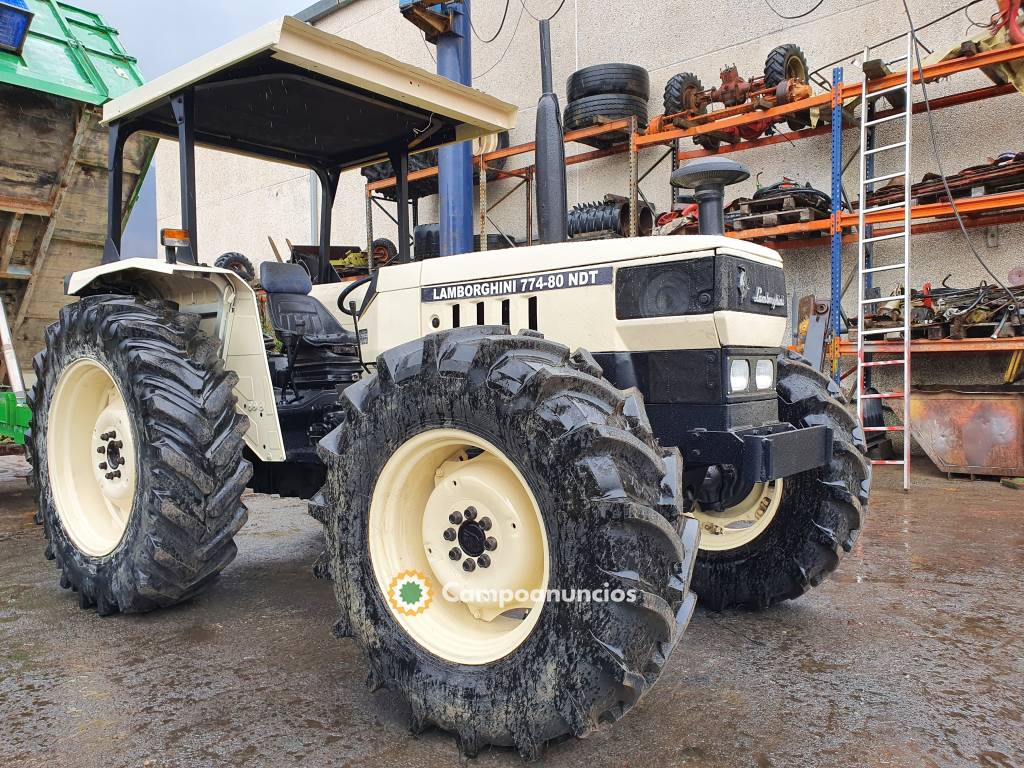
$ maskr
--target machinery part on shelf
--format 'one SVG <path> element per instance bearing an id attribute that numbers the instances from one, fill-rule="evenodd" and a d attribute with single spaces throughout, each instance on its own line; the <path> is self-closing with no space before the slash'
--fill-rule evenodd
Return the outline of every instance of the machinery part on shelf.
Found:
<path id="1" fill-rule="evenodd" d="M 724 191 L 726 187 L 748 179 L 750 174 L 746 167 L 737 162 L 722 158 L 701 158 L 688 163 L 671 174 L 671 186 L 695 190 L 692 201 L 698 203 L 700 234 L 722 236 L 725 230 L 724 211 Z M 686 197 L 680 197 L 681 202 L 690 202 Z"/>
<path id="2" fill-rule="evenodd" d="M 759 189 L 753 194 L 753 199 L 757 200 L 776 197 L 784 197 L 799 193 L 801 205 L 816 207 L 821 210 L 831 210 L 832 201 L 830 195 L 814 188 L 810 184 L 802 185 L 787 176 L 780 181 Z"/>
<path id="3" fill-rule="evenodd" d="M 764 85 L 768 88 L 775 88 L 787 81 L 795 80 L 807 84 L 809 79 L 809 68 L 804 54 L 801 48 L 794 44 L 790 43 L 778 46 L 767 57 L 764 70 Z"/>
<path id="4" fill-rule="evenodd" d="M 650 80 L 648 71 L 643 67 L 637 65 L 621 63 L 611 63 L 588 66 L 573 73 L 568 79 L 566 89 L 566 98 L 569 103 L 590 96 L 609 94 L 620 94 L 629 95 L 648 100 L 650 96 Z"/>
<path id="5" fill-rule="evenodd" d="M 598 125 L 606 121 L 614 121 L 636 117 L 640 128 L 646 127 L 648 120 L 648 100 L 630 95 L 613 94 L 586 97 L 569 103 L 564 110 L 564 125 L 566 132 Z"/>
<path id="6" fill-rule="evenodd" d="M 387 238 L 377 238 L 372 242 L 371 249 L 371 254 L 373 258 L 373 262 L 375 266 L 384 266 L 391 263 L 398 255 L 398 249 L 394 242 Z"/>
<path id="7" fill-rule="evenodd" d="M 674 122 L 683 127 L 704 122 L 710 105 L 718 102 L 730 109 L 751 102 L 762 106 L 779 105 L 810 97 L 813 91 L 808 83 L 808 67 L 802 51 L 795 44 L 787 44 L 774 49 L 766 62 L 764 76 L 747 79 L 741 76 L 735 64 L 726 67 L 720 71 L 721 84 L 715 89 L 704 89 L 699 79 L 693 73 L 682 73 L 671 78 L 666 85 L 664 99 L 665 115 L 679 115 Z M 797 114 L 781 118 L 771 118 L 709 134 L 694 136 L 694 143 L 711 151 L 717 150 L 723 141 L 738 143 L 743 140 L 752 140 L 769 133 L 776 123 L 785 121 L 792 131 L 808 127 L 808 114 Z"/>
<path id="8" fill-rule="evenodd" d="M 795 426 L 826 425 L 833 431 L 832 456 L 827 466 L 754 487 L 734 505 L 718 513 L 694 509 L 703 529 L 693 583 L 702 605 L 716 611 L 732 608 L 761 609 L 798 596 L 820 583 L 836 569 L 844 552 L 849 552 L 859 535 L 867 505 L 871 468 L 865 456 L 864 434 L 846 407 L 846 402 L 837 384 L 813 368 L 800 356 L 789 352 L 779 357 L 778 392 L 781 418 Z"/>
<path id="9" fill-rule="evenodd" d="M 701 96 L 704 92 L 704 88 L 700 80 L 695 74 L 687 72 L 678 74 L 669 79 L 665 87 L 663 102 L 665 114 L 670 115 L 684 113 L 692 117 L 703 115 L 707 113 L 710 102 Z M 715 151 L 721 146 L 721 139 L 715 135 L 707 134 L 702 134 L 692 138 L 695 144 L 710 151 Z"/>
<path id="10" fill-rule="evenodd" d="M 395 177 L 395 170 L 390 160 L 363 167 L 361 172 L 368 184 Z M 431 178 L 408 181 L 410 199 L 417 199 L 429 196 L 437 193 L 437 178 Z M 429 151 L 409 155 L 409 174 L 437 166 L 437 151 Z M 389 188 L 380 191 L 381 196 L 391 199 L 395 199 L 396 193 L 395 188 Z"/>
<path id="11" fill-rule="evenodd" d="M 368 658 L 370 686 L 391 688 L 410 703 L 414 731 L 434 725 L 457 733 L 461 751 L 470 757 L 487 745 L 515 746 L 525 758 L 538 758 L 545 742 L 569 734 L 581 736 L 624 715 L 656 681 L 689 620 L 695 602 L 687 587 L 697 546 L 698 523 L 682 514 L 681 459 L 676 449 L 661 449 L 652 434 L 639 396 L 610 386 L 591 355 L 546 340 L 538 333 L 510 335 L 507 328 L 476 326 L 426 336 L 377 357 L 376 373 L 343 391 L 343 423 L 320 443 L 320 454 L 328 468 L 328 483 L 310 504 L 310 515 L 324 523 L 340 616 L 334 634 L 355 639 Z M 636 590 L 635 602 L 543 600 L 553 590 L 588 589 Z M 502 602 L 487 593 L 510 589 L 515 596 Z"/>
<path id="12" fill-rule="evenodd" d="M 231 270 L 241 277 L 246 283 L 252 283 L 256 277 L 255 269 L 251 261 L 243 254 L 236 252 L 227 252 L 222 255 L 215 261 L 214 267 Z"/>
<path id="13" fill-rule="evenodd" d="M 568 232 L 570 238 L 603 234 L 607 236 L 627 237 L 629 233 L 631 214 L 631 205 L 629 199 L 619 196 L 609 195 L 604 200 L 578 204 L 571 209 L 568 215 Z M 649 236 L 653 233 L 657 213 L 648 203 L 641 201 L 638 210 L 638 236 Z"/>
<path id="14" fill-rule="evenodd" d="M 225 371 L 219 342 L 200 330 L 200 315 L 176 312 L 171 303 L 99 294 L 63 307 L 57 322 L 47 330 L 47 347 L 33 362 L 38 377 L 31 399 L 34 417 L 27 451 L 39 505 L 37 522 L 45 527 L 46 555 L 61 570 L 61 585 L 78 593 L 79 605 L 105 615 L 117 612 L 136 613 L 177 604 L 195 595 L 235 558 L 234 536 L 248 519 L 241 497 L 253 470 L 243 456 L 243 437 L 249 420 L 236 409 L 237 373 Z"/>
<path id="15" fill-rule="evenodd" d="M 704 88 L 700 80 L 695 74 L 687 72 L 675 75 L 666 83 L 663 101 L 665 115 L 671 115 L 685 112 L 700 115 L 707 113 L 708 102 L 698 97 L 704 92 Z"/>
<path id="16" fill-rule="evenodd" d="M 473 140 L 473 149 L 474 157 L 510 147 L 509 132 L 504 131 Z M 438 194 L 438 180 L 435 176 L 409 181 L 410 199 L 416 199 Z M 395 177 L 394 168 L 389 161 L 379 163 L 364 167 L 361 172 L 368 184 Z M 438 150 L 429 150 L 409 156 L 409 173 L 436 167 L 438 163 Z M 488 163 L 488 181 L 496 181 L 507 163 L 507 158 L 499 158 Z M 393 187 L 379 191 L 381 195 L 392 200 L 396 194 Z M 474 168 L 474 182 L 479 183 L 479 168 Z"/>
<path id="17" fill-rule="evenodd" d="M 1024 32 L 1020 25 L 1021 0 L 999 0 L 999 11 L 994 18 L 994 32 L 1006 27 L 1011 43 L 1016 44 L 1024 44 Z"/>

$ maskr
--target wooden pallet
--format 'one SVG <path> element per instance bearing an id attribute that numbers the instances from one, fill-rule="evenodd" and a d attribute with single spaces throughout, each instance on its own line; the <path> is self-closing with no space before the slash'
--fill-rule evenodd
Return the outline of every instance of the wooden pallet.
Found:
<path id="1" fill-rule="evenodd" d="M 747 199 L 736 201 L 740 212 L 745 216 L 763 213 L 786 211 L 802 208 L 809 208 L 823 213 L 821 218 L 827 218 L 832 214 L 829 210 L 821 208 L 821 199 L 816 195 L 798 190 L 793 190 L 787 194 L 762 198 Z"/>
<path id="2" fill-rule="evenodd" d="M 829 218 L 830 214 L 814 208 L 803 207 L 799 208 L 786 209 L 741 216 L 731 221 L 730 226 L 733 231 L 741 231 L 750 229 L 773 228 L 782 225 L 805 223 Z"/>

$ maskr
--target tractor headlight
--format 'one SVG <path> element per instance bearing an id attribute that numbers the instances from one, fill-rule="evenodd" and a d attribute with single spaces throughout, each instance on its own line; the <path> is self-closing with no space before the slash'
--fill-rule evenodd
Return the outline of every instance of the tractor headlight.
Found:
<path id="1" fill-rule="evenodd" d="M 729 373 L 729 385 L 731 394 L 747 390 L 750 378 L 750 363 L 745 359 L 734 359 L 730 362 Z"/>
<path id="2" fill-rule="evenodd" d="M 759 390 L 768 390 L 774 388 L 774 364 L 772 360 L 768 359 L 761 359 L 757 361 L 755 368 L 755 387 Z"/>

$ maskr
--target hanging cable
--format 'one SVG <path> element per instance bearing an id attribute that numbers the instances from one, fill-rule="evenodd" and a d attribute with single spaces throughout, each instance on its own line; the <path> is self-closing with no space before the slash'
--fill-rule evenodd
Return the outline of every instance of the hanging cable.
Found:
<path id="1" fill-rule="evenodd" d="M 806 17 L 818 10 L 823 4 L 825 0 L 820 0 L 809 10 L 803 13 L 795 15 L 785 15 L 778 11 L 772 4 L 771 0 L 764 0 L 765 3 L 771 11 L 781 18 L 787 20 L 794 20 Z"/>
<path id="2" fill-rule="evenodd" d="M 517 18 L 515 25 L 504 50 L 496 62 L 479 74 L 474 75 L 473 80 L 475 81 L 480 79 L 487 75 L 501 64 L 507 55 L 514 41 L 524 14 L 525 6 L 521 5 L 519 15 Z"/>
<path id="3" fill-rule="evenodd" d="M 1010 306 L 1016 308 L 1017 297 L 992 271 L 977 250 L 960 214 L 946 175 L 938 146 L 937 134 L 928 95 L 917 37 L 917 32 L 907 0 L 902 1 L 914 43 L 913 48 L 914 56 L 919 74 L 934 159 L 954 216 L 971 252 L 982 267 L 1007 294 L 1010 298 Z M 907 67 L 913 67 L 915 62 L 907 61 Z M 906 199 L 905 204 L 910 207 L 911 201 Z"/>
<path id="4" fill-rule="evenodd" d="M 492 43 L 499 37 L 502 32 L 508 16 L 508 12 L 511 4 L 511 0 L 506 0 L 502 18 L 498 28 L 494 35 L 487 39 L 480 36 L 476 29 L 472 19 L 472 14 L 469 18 L 471 28 L 473 33 L 481 43 L 486 44 Z"/>
<path id="5" fill-rule="evenodd" d="M 551 21 L 559 14 L 565 4 L 566 0 L 562 0 L 557 8 L 546 20 Z M 540 21 L 543 20 L 539 18 L 532 13 L 526 4 L 526 0 L 520 0 L 521 4 L 528 15 L 536 21 Z"/>

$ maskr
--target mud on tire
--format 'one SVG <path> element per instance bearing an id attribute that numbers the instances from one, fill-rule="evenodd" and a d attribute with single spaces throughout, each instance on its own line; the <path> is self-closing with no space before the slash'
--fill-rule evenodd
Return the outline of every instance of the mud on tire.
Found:
<path id="1" fill-rule="evenodd" d="M 432 724 L 456 733 L 462 753 L 473 755 L 484 745 L 514 746 L 527 758 L 537 757 L 545 741 L 567 734 L 583 736 L 598 725 L 621 718 L 657 679 L 691 615 L 695 599 L 687 588 L 699 533 L 695 521 L 681 517 L 679 453 L 657 448 L 638 394 L 612 388 L 588 352 L 574 353 L 535 334 L 510 335 L 506 328 L 476 327 L 440 333 L 403 345 L 377 358 L 377 372 L 343 393 L 345 416 L 341 425 L 321 442 L 321 455 L 328 466 L 328 483 L 309 508 L 312 515 L 325 523 L 336 592 L 342 615 L 334 633 L 354 637 L 368 655 L 371 688 L 387 687 L 401 693 L 408 702 L 415 732 Z M 547 602 L 532 632 L 512 652 L 488 664 L 466 665 L 447 661 L 426 651 L 396 621 L 376 578 L 369 554 L 368 517 L 375 486 L 388 459 L 407 439 L 433 429 L 457 429 L 485 437 L 514 462 L 536 498 L 549 542 L 549 589 L 608 587 L 638 590 L 636 603 Z"/>
<path id="2" fill-rule="evenodd" d="M 841 556 L 852 548 L 859 534 L 867 507 L 871 470 L 862 429 L 847 409 L 846 400 L 835 383 L 810 366 L 803 357 L 788 352 L 778 359 L 778 391 L 780 420 L 802 427 L 821 425 L 832 428 L 834 437 L 831 460 L 826 466 L 784 479 L 782 502 L 773 520 L 761 535 L 747 545 L 729 551 L 700 551 L 692 585 L 702 605 L 718 611 L 731 608 L 760 609 L 797 597 L 819 584 L 838 567 Z"/>
<path id="3" fill-rule="evenodd" d="M 251 466 L 242 458 L 243 438 L 249 421 L 235 411 L 235 374 L 224 370 L 218 343 L 199 330 L 199 316 L 179 313 L 167 302 L 101 295 L 86 298 L 62 308 L 58 321 L 46 331 L 46 349 L 34 359 L 37 382 L 30 396 L 34 417 L 27 449 L 39 506 L 36 522 L 44 526 L 47 543 L 45 553 L 61 570 L 61 586 L 77 592 L 81 608 L 94 608 L 102 615 L 118 612 L 136 613 L 173 605 L 194 596 L 236 557 L 234 536 L 247 520 L 247 509 L 239 500 L 251 475 Z M 51 469 L 47 449 L 48 416 L 54 391 L 63 370 L 81 357 L 96 359 L 108 370 L 123 395 L 134 437 L 137 484 L 126 531 L 118 546 L 105 557 L 92 557 L 81 552 L 70 539 L 58 513 L 50 478 Z"/>

